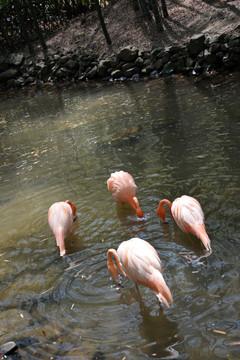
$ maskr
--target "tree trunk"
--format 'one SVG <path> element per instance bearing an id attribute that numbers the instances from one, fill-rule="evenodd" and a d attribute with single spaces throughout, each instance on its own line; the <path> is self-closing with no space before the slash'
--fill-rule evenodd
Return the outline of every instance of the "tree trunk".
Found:
<path id="1" fill-rule="evenodd" d="M 34 53 L 34 49 L 31 42 L 30 38 L 26 29 L 26 26 L 23 15 L 22 14 L 22 10 L 20 5 L 18 1 L 15 2 L 15 7 L 17 11 L 17 16 L 19 21 L 20 29 L 27 44 L 29 51 L 30 55 L 33 55 Z"/>
<path id="2" fill-rule="evenodd" d="M 30 13 L 34 24 L 35 29 L 41 44 L 45 58 L 47 58 L 47 46 L 44 39 L 42 32 L 38 24 L 38 23 L 34 8 L 32 4 L 32 0 L 27 0 L 27 1 L 29 8 Z"/>
<path id="3" fill-rule="evenodd" d="M 144 18 L 151 21 L 152 19 L 152 17 L 147 4 L 146 1 L 147 0 L 139 0 L 142 16 Z"/>
<path id="4" fill-rule="evenodd" d="M 166 4 L 165 0 L 161 0 L 161 2 L 163 14 L 164 17 L 168 17 L 168 13 Z"/>
<path id="5" fill-rule="evenodd" d="M 138 0 L 132 0 L 133 8 L 134 11 L 139 11 L 140 10 Z"/>
<path id="6" fill-rule="evenodd" d="M 99 0 L 95 0 L 95 4 L 96 10 L 97 11 L 100 22 L 105 38 L 108 45 L 111 45 L 111 40 L 106 27 L 102 13 L 101 8 L 99 4 Z"/>
<path id="7" fill-rule="evenodd" d="M 159 32 L 163 31 L 162 21 L 160 13 L 158 7 L 157 0 L 152 0 L 153 11 L 156 24 L 157 29 Z"/>

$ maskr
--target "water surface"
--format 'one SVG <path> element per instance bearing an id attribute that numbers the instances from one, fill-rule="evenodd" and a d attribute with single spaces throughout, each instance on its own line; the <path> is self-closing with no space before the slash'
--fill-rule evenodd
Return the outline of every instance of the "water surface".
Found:
<path id="1" fill-rule="evenodd" d="M 177 77 L 137 83 L 96 85 L 89 84 L 60 88 L 29 89 L 3 95 L 0 101 L 0 181 L 1 234 L 0 241 L 1 276 L 0 289 L 0 343 L 14 340 L 20 345 L 19 354 L 23 359 L 195 359 L 239 359 L 240 347 L 239 241 L 240 139 L 239 125 L 240 91 L 239 73 L 225 77 L 219 76 L 202 79 Z M 122 279 L 123 287 L 119 289 L 109 274 L 106 264 L 106 253 L 109 248 L 117 248 L 121 242 L 134 237 L 139 237 L 150 242 L 157 250 L 162 261 L 165 279 L 173 295 L 174 305 L 160 311 L 155 295 L 147 288 L 139 287 L 147 311 L 142 311 L 134 285 L 128 279 Z M 162 225 L 155 212 L 161 198 L 172 200 L 184 193 L 199 199 L 205 214 L 206 229 L 212 242 L 212 255 L 207 257 L 200 241 L 181 232 L 167 213 L 168 223 Z M 71 199 L 77 206 L 78 220 L 73 224 L 74 235 L 66 239 L 68 256 L 62 259 L 47 223 L 47 213 L 52 202 Z M 140 220 L 129 206 L 116 204 L 107 189 L 106 182 L 111 173 L 117 170 L 125 170 L 132 174 L 138 187 L 138 198 L 145 216 Z"/>

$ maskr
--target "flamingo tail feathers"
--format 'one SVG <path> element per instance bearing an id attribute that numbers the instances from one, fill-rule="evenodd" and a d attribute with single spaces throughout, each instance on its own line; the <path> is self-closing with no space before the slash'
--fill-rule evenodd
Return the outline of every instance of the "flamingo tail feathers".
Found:
<path id="1" fill-rule="evenodd" d="M 205 229 L 205 225 L 203 224 L 199 224 L 195 226 L 186 226 L 186 223 L 185 226 L 184 225 L 186 231 L 191 233 L 199 238 L 202 242 L 207 251 L 211 251 L 211 242 L 207 234 Z"/>
<path id="2" fill-rule="evenodd" d="M 155 280 L 157 284 L 157 289 L 158 291 L 155 290 L 155 293 L 157 297 L 160 302 L 165 304 L 168 308 L 169 307 L 169 303 L 173 304 L 173 300 L 172 295 L 164 279 L 162 274 L 158 271 L 156 271 L 155 274 Z"/>
<path id="3" fill-rule="evenodd" d="M 57 234 L 56 232 L 56 239 L 57 245 L 59 248 L 60 252 L 60 256 L 62 256 L 66 255 L 66 252 L 64 240 L 64 234 L 62 232 L 58 232 Z"/>

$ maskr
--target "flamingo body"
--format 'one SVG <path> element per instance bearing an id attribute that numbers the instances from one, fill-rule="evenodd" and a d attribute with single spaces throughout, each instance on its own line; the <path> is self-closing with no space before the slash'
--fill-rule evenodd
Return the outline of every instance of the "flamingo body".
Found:
<path id="1" fill-rule="evenodd" d="M 117 251 L 113 249 L 108 250 L 108 268 L 110 273 L 117 279 L 118 275 L 117 268 L 113 261 L 112 256 L 114 256 L 118 267 L 124 276 L 132 280 L 135 284 L 138 290 L 137 284 L 141 284 L 151 289 L 156 295 L 160 302 L 163 302 L 169 308 L 169 303 L 173 303 L 172 295 L 162 275 L 162 264 L 157 252 L 154 247 L 149 244 L 148 242 L 138 238 L 133 238 L 129 240 L 122 242 L 118 248 Z M 138 292 L 140 296 L 139 290 Z"/>
<path id="2" fill-rule="evenodd" d="M 66 253 L 65 247 L 64 240 L 67 234 L 72 232 L 72 224 L 76 217 L 76 207 L 71 201 L 67 200 L 64 203 L 63 201 L 54 203 L 49 209 L 48 214 L 48 222 L 49 226 L 55 237 L 58 246 L 60 251 L 60 256 L 64 256 Z"/>
<path id="3" fill-rule="evenodd" d="M 135 183 L 134 178 L 127 172 L 125 172 L 121 170 L 122 171 L 117 171 L 111 174 L 110 178 L 107 181 L 107 186 L 114 199 L 118 202 L 122 204 L 126 202 L 127 203 L 135 209 L 137 214 L 139 218 L 143 217 L 143 212 L 139 204 L 137 197 L 136 198 L 137 187 Z"/>
<path id="4" fill-rule="evenodd" d="M 164 222 L 165 218 L 165 212 L 164 205 L 168 205 L 170 213 L 173 218 L 182 231 L 186 233 L 188 232 L 196 236 L 200 239 L 207 250 L 210 251 L 211 249 L 210 240 L 206 232 L 204 221 L 204 214 L 200 204 L 195 198 L 185 195 L 184 195 L 174 200 L 172 204 L 169 200 L 165 199 L 161 200 L 158 207 L 157 213 Z"/>

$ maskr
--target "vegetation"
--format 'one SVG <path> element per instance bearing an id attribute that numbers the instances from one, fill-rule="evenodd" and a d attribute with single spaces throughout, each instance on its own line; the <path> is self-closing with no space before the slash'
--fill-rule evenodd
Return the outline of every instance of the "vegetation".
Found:
<path id="1" fill-rule="evenodd" d="M 96 10 L 108 45 L 112 43 L 106 27 L 102 13 L 102 7 L 111 6 L 116 0 L 26 0 L 0 0 L 0 48 L 8 52 L 12 52 L 27 45 L 29 50 L 30 54 L 34 54 L 34 48 L 33 44 L 37 41 L 39 41 L 45 54 L 47 49 L 45 38 L 52 34 L 56 29 L 78 15 L 87 11 L 91 11 Z M 158 0 L 132 0 L 134 10 L 141 12 L 142 17 L 150 21 L 154 17 L 158 31 L 163 31 L 161 17 L 161 13 L 159 10 Z M 161 0 L 162 10 L 164 17 L 168 16 L 165 0 Z"/>

